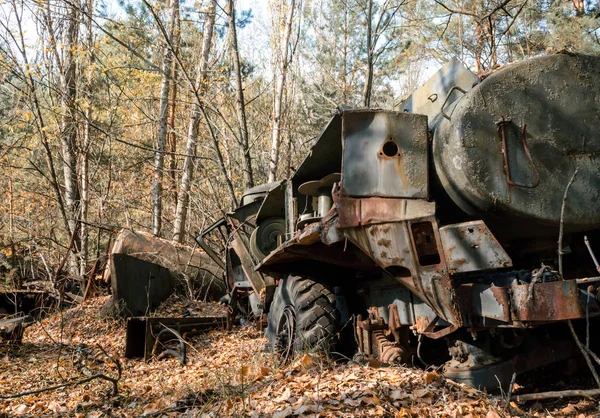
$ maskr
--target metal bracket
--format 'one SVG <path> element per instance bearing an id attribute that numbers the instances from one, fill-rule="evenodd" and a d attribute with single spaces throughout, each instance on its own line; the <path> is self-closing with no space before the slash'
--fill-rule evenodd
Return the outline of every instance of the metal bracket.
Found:
<path id="1" fill-rule="evenodd" d="M 440 319 L 437 315 L 425 328 L 420 334 L 424 335 L 429 338 L 434 339 L 438 339 L 448 335 L 452 333 L 457 330 L 459 326 L 455 324 L 451 324 L 447 327 L 440 330 L 434 332 L 433 330 Z"/>

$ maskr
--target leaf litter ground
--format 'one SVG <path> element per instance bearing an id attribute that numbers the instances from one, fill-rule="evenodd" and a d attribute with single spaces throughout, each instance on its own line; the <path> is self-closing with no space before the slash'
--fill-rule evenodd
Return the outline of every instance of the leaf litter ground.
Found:
<path id="1" fill-rule="evenodd" d="M 598 416 L 598 406 L 592 401 L 537 403 L 521 409 L 512 401 L 507 413 L 504 409 L 504 400 L 445 379 L 435 372 L 402 367 L 381 367 L 375 362 L 365 364 L 329 362 L 315 354 L 304 354 L 285 367 L 278 367 L 272 355 L 264 353 L 265 338 L 261 332 L 246 326 L 237 326 L 231 331 L 215 330 L 188 338 L 188 357 L 186 365 L 181 366 L 175 357 L 145 362 L 139 359 L 127 359 L 123 356 L 125 345 L 125 323 L 111 316 L 105 306 L 110 297 L 98 297 L 71 309 L 55 313 L 26 330 L 22 345 L 0 345 L 0 396 L 26 392 L 82 379 L 98 372 L 113 377 L 117 374 L 115 362 L 106 356 L 117 358 L 123 369 L 117 396 L 112 394 L 112 384 L 103 380 L 96 380 L 80 385 L 0 401 L 0 416 L 63 416 L 86 417 L 174 416 L 205 417 L 360 417 L 364 416 L 407 417 L 425 416 L 448 417 L 551 416 Z M 174 295 L 152 315 L 157 317 L 178 316 L 187 311 L 194 316 L 218 316 L 226 313 L 221 305 L 214 303 L 186 302 Z"/>

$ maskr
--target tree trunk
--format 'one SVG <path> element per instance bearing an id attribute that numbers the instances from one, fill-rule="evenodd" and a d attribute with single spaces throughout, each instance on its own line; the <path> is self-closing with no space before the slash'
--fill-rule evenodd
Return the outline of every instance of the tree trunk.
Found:
<path id="1" fill-rule="evenodd" d="M 250 188 L 254 186 L 252 163 L 249 146 L 249 139 L 245 109 L 245 104 L 240 63 L 235 20 L 235 9 L 234 0 L 227 0 L 227 12 L 229 16 L 229 29 L 230 43 L 232 51 L 232 57 L 236 87 L 236 96 L 237 114 L 239 129 L 239 133 L 242 155 L 245 187 Z"/>
<path id="2" fill-rule="evenodd" d="M 343 60 L 342 65 L 342 104 L 348 104 L 348 85 L 347 81 L 348 53 L 348 32 L 349 28 L 348 21 L 348 6 L 347 2 L 344 2 L 344 21 L 343 44 L 343 52 L 342 56 Z"/>
<path id="3" fill-rule="evenodd" d="M 475 23 L 476 43 L 474 50 L 476 66 L 476 74 L 480 74 L 481 72 L 485 70 L 482 57 L 483 57 L 484 44 L 485 42 L 483 33 L 484 29 L 481 23 L 477 22 Z"/>
<path id="4" fill-rule="evenodd" d="M 78 40 L 79 18 L 79 5 L 73 2 L 69 7 L 63 53 L 64 60 L 62 64 L 61 85 L 61 106 L 62 110 L 61 133 L 64 180 L 65 203 L 70 232 L 75 238 L 73 248 L 73 256 L 69 256 L 70 273 L 76 277 L 79 273 L 79 268 L 75 254 L 79 251 L 81 243 L 78 229 L 81 210 L 80 203 L 80 194 L 77 170 L 77 133 L 76 110 L 76 62 L 75 58 Z"/>
<path id="5" fill-rule="evenodd" d="M 93 50 L 93 30 L 92 22 L 93 0 L 86 0 L 86 4 L 87 16 L 86 21 L 88 65 L 84 89 L 83 93 L 87 102 L 84 114 L 85 119 L 84 124 L 84 129 L 83 144 L 80 157 L 80 168 L 81 172 L 80 176 L 81 188 L 81 232 L 80 273 L 81 278 L 86 276 L 89 254 L 88 250 L 89 230 L 87 223 L 89 207 L 89 167 L 88 158 L 91 139 L 91 130 L 93 114 L 92 110 L 93 88 L 93 72 L 95 60 Z"/>
<path id="6" fill-rule="evenodd" d="M 164 165 L 164 155 L 167 132 L 169 93 L 170 89 L 173 52 L 171 48 L 173 37 L 175 16 L 179 6 L 179 0 L 171 0 L 167 33 L 167 39 L 165 41 L 164 55 L 162 69 L 162 81 L 160 94 L 159 115 L 159 128 L 157 140 L 157 144 L 154 161 L 154 181 L 152 211 L 152 234 L 159 236 L 161 232 L 162 222 L 162 188 Z"/>
<path id="7" fill-rule="evenodd" d="M 196 147 L 198 138 L 199 122 L 202 115 L 202 109 L 201 104 L 197 100 L 193 106 L 189 122 L 188 138 L 186 145 L 186 152 L 178 197 L 174 223 L 173 240 L 177 242 L 183 242 L 185 234 L 185 227 L 189 204 L 189 196 L 193 175 L 194 156 L 196 151 Z M 214 28 L 216 5 L 217 0 L 211 0 L 204 28 L 200 67 L 196 82 L 196 87 L 199 91 L 201 97 L 205 97 L 207 78 L 208 64 L 211 47 Z"/>
<path id="8" fill-rule="evenodd" d="M 373 73 L 373 52 L 374 48 L 372 44 L 372 22 L 373 4 L 373 0 L 368 0 L 367 11 L 367 17 L 366 15 L 367 23 L 366 45 L 367 53 L 367 70 L 365 78 L 365 84 L 363 94 L 363 104 L 366 108 L 370 106 L 372 89 Z"/>
<path id="9" fill-rule="evenodd" d="M 286 82 L 287 72 L 293 58 L 293 53 L 290 54 L 289 48 L 289 44 L 296 2 L 292 0 L 289 6 L 289 12 L 286 19 L 283 39 L 285 40 L 281 46 L 281 61 L 278 76 L 276 73 L 276 83 L 272 124 L 272 136 L 269 163 L 268 181 L 271 182 L 275 181 L 277 176 L 277 169 L 279 161 L 279 151 L 281 135 L 281 120 L 283 113 L 283 99 Z"/>
<path id="10" fill-rule="evenodd" d="M 176 152 L 176 137 L 175 128 L 176 110 L 178 87 L 177 79 L 178 75 L 177 61 L 173 60 L 172 67 L 172 80 L 170 104 L 169 119 L 168 150 L 170 152 L 169 157 L 169 172 L 170 184 L 169 188 L 174 202 L 177 202 L 177 176 L 176 171 L 177 167 Z M 181 37 L 181 31 L 180 12 L 178 7 L 176 11 L 173 39 L 173 44 L 175 51 L 175 55 L 179 55 L 179 49 Z"/>
<path id="11" fill-rule="evenodd" d="M 31 106 L 36 116 L 36 123 L 41 142 L 45 152 L 46 162 L 48 169 L 48 175 L 44 176 L 48 179 L 55 193 L 57 202 L 57 208 L 67 236 L 71 234 L 63 196 L 59 184 L 58 177 L 47 135 L 47 131 L 37 90 L 36 82 L 33 77 L 33 73 L 28 58 L 26 51 L 25 38 L 21 18 L 16 19 L 18 29 L 21 57 L 25 66 L 25 80 L 28 90 L 31 102 Z M 15 16 L 19 16 L 16 2 L 13 0 L 11 4 Z M 40 6 L 41 15 L 45 16 L 45 9 Z M 49 8 L 49 5 L 44 6 Z"/>

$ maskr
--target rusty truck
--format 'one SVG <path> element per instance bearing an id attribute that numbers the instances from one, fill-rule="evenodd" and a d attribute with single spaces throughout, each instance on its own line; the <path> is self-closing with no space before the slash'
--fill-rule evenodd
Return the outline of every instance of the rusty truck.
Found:
<path id="1" fill-rule="evenodd" d="M 393 110 L 340 107 L 312 145 L 312 149 L 290 178 L 250 189 L 242 197 L 240 206 L 197 236 L 198 243 L 225 270 L 230 305 L 265 321 L 269 347 L 284 359 L 306 348 L 337 352 L 353 344 L 356 352 L 385 363 L 438 364 L 448 378 L 490 390 L 506 384 L 516 374 L 578 355 L 579 351 L 568 329 L 569 322 L 583 340 L 586 325 L 600 314 L 600 272 L 592 249 L 600 246 L 600 57 L 563 53 L 526 60 L 506 66 L 485 77 L 478 77 L 454 59 Z M 221 249 L 214 246 L 214 233 L 220 233 L 224 244 Z"/>

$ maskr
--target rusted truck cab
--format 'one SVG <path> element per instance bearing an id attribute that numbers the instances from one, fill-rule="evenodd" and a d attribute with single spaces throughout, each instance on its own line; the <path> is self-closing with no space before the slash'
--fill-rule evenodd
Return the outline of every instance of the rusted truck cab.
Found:
<path id="1" fill-rule="evenodd" d="M 584 240 L 600 243 L 600 215 L 593 205 L 600 201 L 600 138 L 591 127 L 600 125 L 600 88 L 593 79 L 600 71 L 600 58 L 563 54 L 517 63 L 481 80 L 453 60 L 394 111 L 340 108 L 313 145 L 312 150 L 291 178 L 268 186 L 250 211 L 245 204 L 229 217 L 227 264 L 232 290 L 251 298 L 254 314 L 268 314 L 267 334 L 271 348 L 286 358 L 301 349 L 316 347 L 326 350 L 340 349 L 338 331 L 352 324 L 360 353 L 387 363 L 443 363 L 446 376 L 489 390 L 508 383 L 512 375 L 577 354 L 565 321 L 598 317 L 597 287 L 600 281 Z M 556 271 L 564 257 L 565 271 Z M 563 247 L 555 245 L 560 233 Z M 567 185 L 577 169 L 577 179 Z"/>

